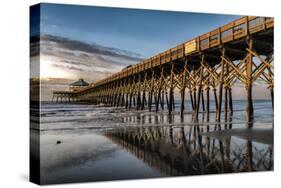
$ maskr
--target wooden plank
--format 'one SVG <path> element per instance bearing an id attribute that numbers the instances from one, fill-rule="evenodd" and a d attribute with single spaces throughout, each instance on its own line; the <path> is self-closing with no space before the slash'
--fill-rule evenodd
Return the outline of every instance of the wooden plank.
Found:
<path id="1" fill-rule="evenodd" d="M 178 45 L 177 48 L 177 58 L 182 58 L 184 55 L 184 45 L 182 44 L 180 45 Z"/>
<path id="2" fill-rule="evenodd" d="M 210 42 L 210 47 L 212 47 L 216 46 L 220 44 L 220 29 L 218 29 L 220 28 L 216 29 L 210 32 L 210 39 L 209 44 Z"/>
<path id="3" fill-rule="evenodd" d="M 171 59 L 173 60 L 177 59 L 177 47 L 173 48 L 171 50 Z"/>
<path id="4" fill-rule="evenodd" d="M 160 61 L 160 54 L 156 56 L 155 59 L 155 65 L 157 66 L 161 64 Z"/>
<path id="5" fill-rule="evenodd" d="M 165 63 L 167 63 L 171 61 L 171 51 L 169 50 L 168 49 L 165 53 Z"/>
<path id="6" fill-rule="evenodd" d="M 165 52 L 164 52 L 160 54 L 160 64 L 164 64 L 165 62 Z"/>
<path id="7" fill-rule="evenodd" d="M 205 34 L 204 34 L 200 36 L 199 35 L 200 40 L 203 40 L 209 38 L 210 34 L 211 33 L 207 33 Z"/>
<path id="8" fill-rule="evenodd" d="M 247 19 L 247 17 L 242 17 L 244 18 L 241 18 L 237 20 L 234 21 L 234 26 L 240 25 L 241 24 L 246 23 Z"/>
<path id="9" fill-rule="evenodd" d="M 195 39 L 189 41 L 185 43 L 184 42 L 185 55 L 189 54 L 197 50 L 197 43 Z"/>
<path id="10" fill-rule="evenodd" d="M 257 18 L 253 19 L 250 20 L 248 26 L 249 24 L 249 33 L 252 34 L 260 31 L 264 29 L 265 29 L 265 18 L 263 17 L 255 17 Z"/>
<path id="11" fill-rule="evenodd" d="M 232 22 L 230 23 L 225 25 L 221 27 L 220 28 L 221 32 L 223 32 L 232 28 L 233 28 L 234 24 L 234 22 Z"/>
<path id="12" fill-rule="evenodd" d="M 204 50 L 208 48 L 209 48 L 209 38 L 202 38 L 204 39 L 200 39 L 200 50 Z"/>
<path id="13" fill-rule="evenodd" d="M 233 27 L 232 27 L 227 30 L 225 30 L 221 32 L 221 37 L 220 35 L 222 43 L 225 43 L 230 41 L 233 40 Z"/>
<path id="14" fill-rule="evenodd" d="M 152 67 L 155 67 L 156 65 L 156 57 L 154 57 L 156 56 L 152 57 L 152 62 L 151 60 L 152 64 Z"/>
<path id="15" fill-rule="evenodd" d="M 266 19 L 265 17 L 266 28 L 272 28 L 274 25 L 274 18 L 272 17 L 267 17 Z"/>
<path id="16" fill-rule="evenodd" d="M 149 69 L 149 63 L 148 59 L 145 59 L 144 62 L 144 66 L 145 70 Z"/>
<path id="17" fill-rule="evenodd" d="M 246 23 L 241 23 L 240 25 L 236 25 L 233 30 L 233 35 L 234 39 L 237 39 L 243 37 L 247 35 L 247 30 Z"/>
<path id="18" fill-rule="evenodd" d="M 257 18 L 257 16 L 248 16 L 248 21 L 252 20 Z"/>

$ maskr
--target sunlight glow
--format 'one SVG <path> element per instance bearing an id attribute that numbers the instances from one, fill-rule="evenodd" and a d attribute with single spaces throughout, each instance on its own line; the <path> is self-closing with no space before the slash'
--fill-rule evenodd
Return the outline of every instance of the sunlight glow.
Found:
<path id="1" fill-rule="evenodd" d="M 55 60 L 51 60 L 46 58 L 41 58 L 40 63 L 40 77 L 43 78 L 73 78 L 73 76 L 69 73 L 61 68 L 53 66 L 55 65 Z"/>

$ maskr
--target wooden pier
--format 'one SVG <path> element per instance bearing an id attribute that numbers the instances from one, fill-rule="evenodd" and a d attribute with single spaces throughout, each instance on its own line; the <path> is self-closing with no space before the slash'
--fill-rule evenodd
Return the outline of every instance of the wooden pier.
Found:
<path id="1" fill-rule="evenodd" d="M 214 30 L 183 43 L 145 60 L 137 64 L 124 69 L 104 79 L 98 81 L 83 89 L 73 92 L 53 92 L 62 99 L 68 102 L 75 101 L 103 104 L 107 106 L 123 107 L 127 109 L 134 108 L 140 110 L 146 109 L 158 111 L 166 106 L 170 115 L 175 109 L 175 92 L 179 92 L 181 99 L 180 113 L 183 114 L 185 109 L 186 92 L 189 94 L 189 99 L 195 121 L 198 121 L 198 115 L 201 109 L 206 112 L 208 120 L 210 111 L 210 97 L 212 91 L 216 107 L 216 120 L 220 122 L 223 111 L 226 118 L 233 113 L 232 94 L 232 86 L 238 82 L 244 85 L 247 95 L 246 114 L 247 128 L 252 127 L 254 114 L 252 94 L 252 88 L 254 83 L 258 81 L 263 81 L 268 87 L 272 100 L 272 108 L 273 106 L 274 84 L 274 78 L 273 63 L 274 59 L 273 46 L 273 35 L 274 22 L 273 18 L 263 17 L 245 16 Z"/>

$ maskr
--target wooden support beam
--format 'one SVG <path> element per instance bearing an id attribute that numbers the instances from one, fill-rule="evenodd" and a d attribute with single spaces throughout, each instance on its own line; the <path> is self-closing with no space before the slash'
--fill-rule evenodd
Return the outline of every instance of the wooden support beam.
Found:
<path id="1" fill-rule="evenodd" d="M 202 89 L 203 73 L 204 71 L 203 64 L 205 60 L 204 59 L 204 55 L 202 55 L 201 58 L 200 76 L 199 85 L 197 95 L 198 93 L 197 98 L 197 100 L 196 105 L 197 103 L 195 114 L 195 121 L 198 121 L 199 113 L 200 103 L 200 99 L 202 96 Z"/>
<path id="2" fill-rule="evenodd" d="M 147 80 L 146 81 L 147 77 L 147 71 L 146 71 L 144 76 L 144 80 L 143 83 L 144 87 L 141 89 L 143 89 L 142 94 L 141 109 L 141 110 L 145 110 L 144 109 L 146 102 L 146 86 L 145 88 L 146 84 Z"/>
<path id="3" fill-rule="evenodd" d="M 161 74 L 159 79 L 159 83 L 157 95 L 156 104 L 156 112 L 158 112 L 159 104 L 161 96 L 162 86 L 163 88 L 162 84 L 163 86 L 163 81 L 164 71 L 164 67 L 162 66 L 161 70 Z"/>
<path id="4" fill-rule="evenodd" d="M 148 102 L 147 99 L 148 101 L 147 97 L 147 93 L 145 91 L 144 100 L 144 106 L 148 106 Z"/>
<path id="5" fill-rule="evenodd" d="M 224 66 L 225 68 L 224 63 L 225 65 L 224 60 L 225 59 L 222 58 L 221 63 L 221 69 L 220 78 L 219 93 L 218 103 L 217 118 L 216 116 L 217 121 L 220 121 L 221 120 L 221 116 L 222 102 L 223 87 L 224 81 Z M 223 49 L 222 47 L 222 57 L 223 57 L 224 57 L 226 52 L 224 47 Z"/>
<path id="6" fill-rule="evenodd" d="M 270 94 L 271 96 L 272 108 L 274 112 L 274 90 L 272 85 L 270 88 Z"/>
<path id="7" fill-rule="evenodd" d="M 169 101 L 168 112 L 170 116 L 173 109 L 173 89 L 174 85 L 173 87 L 174 77 L 174 64 L 173 62 L 171 66 L 170 79 L 170 88 L 169 97 Z"/>
<path id="8" fill-rule="evenodd" d="M 172 99 L 172 103 L 173 111 L 175 111 L 175 103 L 174 90 L 173 92 Z"/>
<path id="9" fill-rule="evenodd" d="M 252 71 L 253 57 L 252 53 L 249 53 L 248 58 L 248 60 L 246 66 L 246 72 L 247 82 L 246 86 L 247 96 L 246 113 L 246 118 L 247 128 L 252 128 L 253 126 L 253 118 L 254 114 L 253 109 L 252 90 Z M 250 38 L 248 42 L 249 48 L 249 50 L 252 50 L 253 48 L 253 40 L 251 39 Z"/>
<path id="10" fill-rule="evenodd" d="M 133 105 L 135 108 L 136 104 L 136 97 L 133 93 Z"/>
<path id="11" fill-rule="evenodd" d="M 230 88 L 232 87 L 228 88 L 228 94 L 229 106 L 230 116 L 232 116 L 233 112 L 233 108 L 232 93 L 232 88 Z"/>
<path id="12" fill-rule="evenodd" d="M 161 101 L 161 106 L 162 112 L 164 109 L 164 105 L 165 97 L 165 93 L 163 89 L 162 88 Z"/>
<path id="13" fill-rule="evenodd" d="M 125 104 L 125 94 L 123 90 L 125 88 L 122 88 L 122 95 L 121 93 L 122 97 L 121 102 L 121 106 L 124 106 Z"/>
<path id="14" fill-rule="evenodd" d="M 191 105 L 191 109 L 194 110 L 194 102 L 193 98 L 192 91 L 193 90 L 189 89 L 189 93 Z"/>
<path id="15" fill-rule="evenodd" d="M 207 122 L 209 122 L 210 116 L 209 118 L 210 112 L 210 83 L 211 82 L 207 81 L 206 94 L 206 110 L 207 118 Z"/>
<path id="16" fill-rule="evenodd" d="M 145 103 L 146 97 L 146 92 L 144 89 L 142 95 L 141 110 L 144 110 Z"/>
<path id="17" fill-rule="evenodd" d="M 205 112 L 205 105 L 204 94 L 204 90 L 202 89 L 201 97 L 202 99 L 201 98 L 202 102 L 202 111 Z"/>
<path id="18" fill-rule="evenodd" d="M 182 117 L 184 113 L 184 109 L 185 95 L 185 88 L 184 86 L 181 90 L 181 102 L 180 113 Z"/>
<path id="19" fill-rule="evenodd" d="M 152 71 L 152 77 L 150 81 L 150 86 L 149 97 L 148 102 L 149 112 L 151 112 L 152 104 L 153 97 L 154 87 L 154 75 L 155 73 L 153 69 Z"/>
<path id="20" fill-rule="evenodd" d="M 228 89 L 226 88 L 224 88 L 224 117 L 226 123 L 228 119 Z M 227 125 L 225 122 L 225 129 Z"/>
<path id="21" fill-rule="evenodd" d="M 137 110 L 140 110 L 141 108 L 141 74 L 138 74 L 138 78 L 137 91 Z"/>
<path id="22" fill-rule="evenodd" d="M 129 96 L 129 109 L 131 109 L 132 105 L 132 98 L 133 96 L 132 95 L 134 94 L 130 93 Z"/>
<path id="23" fill-rule="evenodd" d="M 155 110 L 157 113 L 159 109 L 159 105 L 161 96 L 161 91 L 159 88 L 155 94 Z"/>
<path id="24" fill-rule="evenodd" d="M 182 117 L 183 117 L 183 116 L 185 105 L 184 106 L 185 100 L 185 94 L 186 82 L 185 84 L 186 80 L 186 70 L 188 69 L 188 65 L 187 60 L 185 62 L 184 71 L 182 75 L 181 86 L 181 104 L 180 113 Z"/>
<path id="25" fill-rule="evenodd" d="M 224 92 L 224 116 L 225 122 L 229 121 L 228 120 L 228 103 L 229 101 L 228 102 L 229 98 L 228 100 L 229 93 L 228 95 L 229 91 L 229 86 L 225 85 Z M 229 73 L 229 68 L 227 63 L 225 66 L 225 74 L 228 75 Z M 225 124 L 225 128 L 227 128 L 227 123 L 226 123 Z"/>
<path id="26" fill-rule="evenodd" d="M 273 112 L 274 110 L 274 90 L 273 81 L 272 81 L 269 87 L 271 99 Z M 268 71 L 270 77 L 272 77 L 272 71 L 270 67 L 267 67 Z"/>
<path id="27" fill-rule="evenodd" d="M 157 99 L 157 94 L 158 96 L 157 92 L 158 94 L 158 90 L 154 90 L 153 97 L 154 95 L 154 103 L 156 107 Z"/>
<path id="28" fill-rule="evenodd" d="M 196 87 L 194 87 L 193 92 L 193 102 L 194 104 L 193 113 L 195 113 L 197 104 L 196 97 L 197 90 Z"/>
<path id="29" fill-rule="evenodd" d="M 129 106 L 129 95 L 127 91 L 125 99 L 125 108 L 127 109 Z"/>
<path id="30" fill-rule="evenodd" d="M 116 93 L 116 98 L 114 104 L 115 107 L 118 107 L 120 102 L 121 95 L 118 93 Z"/>

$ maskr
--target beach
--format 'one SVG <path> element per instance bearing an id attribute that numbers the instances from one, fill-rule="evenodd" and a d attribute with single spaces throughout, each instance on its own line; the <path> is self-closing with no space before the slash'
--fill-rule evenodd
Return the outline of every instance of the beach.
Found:
<path id="1" fill-rule="evenodd" d="M 226 118 L 222 117 L 221 124 L 216 123 L 214 109 L 211 110 L 210 118 L 207 122 L 204 112 L 200 112 L 199 121 L 195 123 L 192 119 L 192 115 L 188 108 L 190 103 L 186 102 L 186 112 L 182 118 L 178 112 L 179 103 L 175 103 L 176 112 L 169 116 L 165 111 L 156 113 L 145 110 L 141 111 L 101 106 L 81 104 L 65 104 L 46 102 L 42 102 L 40 116 L 40 126 L 36 123 L 31 124 L 31 139 L 40 137 L 40 171 L 42 184 L 66 183 L 88 181 L 99 181 L 164 177 L 207 174 L 229 173 L 273 170 L 273 118 L 271 101 L 263 100 L 254 100 L 255 118 L 254 127 L 251 132 L 247 131 L 245 124 L 245 111 L 244 101 L 234 101 L 234 112 Z"/>

